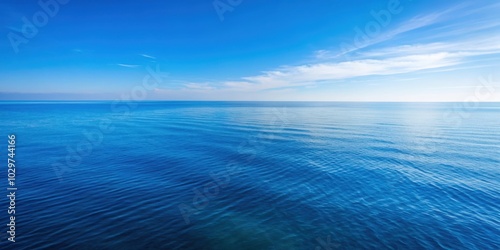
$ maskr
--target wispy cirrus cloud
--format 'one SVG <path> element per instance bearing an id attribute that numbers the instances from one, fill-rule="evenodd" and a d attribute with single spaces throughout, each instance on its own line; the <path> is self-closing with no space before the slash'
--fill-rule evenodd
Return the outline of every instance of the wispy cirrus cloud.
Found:
<path id="1" fill-rule="evenodd" d="M 348 53 L 355 52 L 349 58 L 339 56 L 338 49 L 329 50 L 325 49 L 314 51 L 313 55 L 315 59 L 306 64 L 283 66 L 254 75 L 246 76 L 226 81 L 185 84 L 180 91 L 184 94 L 204 92 L 211 95 L 237 96 L 241 93 L 284 93 L 288 90 L 307 88 L 328 84 L 337 84 L 358 79 L 372 79 L 376 76 L 391 76 L 395 79 L 415 79 L 412 73 L 420 72 L 419 77 L 423 74 L 436 72 L 453 71 L 474 67 L 470 62 L 485 59 L 484 64 L 493 55 L 500 55 L 500 33 L 494 30 L 500 26 L 500 19 L 493 19 L 490 23 L 491 15 L 476 19 L 467 25 L 471 19 L 459 19 L 465 16 L 471 16 L 479 15 L 486 10 L 491 11 L 491 8 L 500 8 L 500 4 L 493 4 L 488 7 L 482 7 L 481 11 L 472 7 L 469 11 L 467 3 L 444 10 L 415 16 L 374 38 L 351 51 L 343 52 Z M 469 85 L 443 87 L 435 89 L 467 89 Z M 157 90 L 172 94 L 174 89 Z M 476 34 L 473 36 L 465 36 L 468 32 Z M 454 34 L 459 34 L 458 39 Z"/>
<path id="2" fill-rule="evenodd" d="M 421 55 L 412 55 L 381 59 L 367 59 L 348 61 L 336 63 L 321 63 L 287 67 L 272 71 L 265 72 L 260 75 L 241 78 L 244 81 L 226 83 L 225 86 L 232 88 L 238 88 L 258 90 L 309 85 L 318 83 L 352 78 L 364 76 L 401 74 L 422 70 L 445 67 L 460 64 L 460 58 L 456 55 L 444 52 Z"/>
<path id="3" fill-rule="evenodd" d="M 225 90 L 234 91 L 258 91 L 314 85 L 319 83 L 323 83 L 365 76 L 382 75 L 390 75 L 406 73 L 421 70 L 438 68 L 460 64 L 460 57 L 445 52 L 432 54 L 403 56 L 383 59 L 366 59 L 350 61 L 330 63 L 319 63 L 295 66 L 282 67 L 276 70 L 263 72 L 262 74 L 253 76 L 243 77 L 239 80 L 227 81 L 220 83 L 193 83 L 185 84 L 186 89 L 196 90 L 219 91 Z"/>
<path id="4" fill-rule="evenodd" d="M 393 21 L 389 21 L 387 28 L 374 36 L 370 36 L 363 31 L 360 27 L 355 27 L 355 34 L 352 41 L 341 43 L 339 48 L 327 50 L 325 49 L 315 51 L 315 58 L 320 59 L 336 59 L 347 56 L 351 57 L 353 53 L 387 42 L 391 42 L 396 39 L 409 35 L 420 34 L 411 38 L 417 40 L 426 41 L 440 39 L 446 39 L 456 35 L 460 35 L 500 27 L 500 19 L 497 18 L 494 10 L 500 11 L 500 3 L 495 3 L 480 7 L 472 7 L 470 3 L 461 3 L 452 7 L 438 11 L 417 15 L 409 19 L 398 24 L 393 24 Z M 465 18 L 471 16 L 475 18 Z"/>
<path id="5" fill-rule="evenodd" d="M 402 23 L 375 36 L 369 36 L 362 31 L 359 27 L 354 28 L 356 31 L 352 41 L 341 43 L 338 49 L 322 49 L 314 52 L 314 58 L 321 60 L 330 59 L 337 59 L 371 46 L 379 44 L 391 40 L 400 35 L 422 28 L 435 24 L 442 20 L 444 15 L 448 13 L 449 9 L 445 11 L 416 16 Z"/>
<path id="6" fill-rule="evenodd" d="M 500 35 L 496 33 L 485 32 L 470 38 L 463 36 L 461 40 L 437 39 L 433 42 L 423 43 L 411 42 L 407 38 L 405 44 L 397 43 L 386 46 L 379 46 L 375 49 L 367 50 L 369 46 L 387 41 L 405 33 L 413 33 L 420 28 L 433 26 L 426 31 L 431 34 L 434 30 L 444 26 L 449 26 L 448 21 L 458 17 L 481 14 L 482 12 L 473 8 L 467 11 L 463 11 L 467 4 L 461 4 L 448 9 L 414 17 L 374 39 L 358 49 L 365 48 L 349 60 L 334 55 L 336 51 L 320 50 L 313 52 L 319 62 L 295 66 L 286 66 L 254 76 L 244 77 L 237 81 L 225 82 L 224 87 L 260 90 L 300 86 L 348 79 L 357 77 L 383 75 L 394 75 L 426 70 L 442 69 L 467 63 L 471 57 L 496 54 L 500 53 Z M 500 25 L 500 19 L 484 25 L 466 25 L 449 30 L 443 36 L 450 36 L 455 32 L 464 32 L 483 31 Z M 499 8 L 500 4 L 492 4 L 489 9 L 494 8 Z M 460 16 L 455 13 L 458 9 L 462 12 Z M 457 23 L 468 22 L 466 18 Z M 489 8 L 480 7 L 484 10 Z"/>
<path id="7" fill-rule="evenodd" d="M 187 83 L 183 85 L 185 86 L 184 87 L 191 90 L 212 90 L 216 88 L 212 86 L 208 83 Z"/>
<path id="8" fill-rule="evenodd" d="M 129 68 L 136 68 L 140 66 L 141 65 L 130 64 L 126 64 L 118 63 L 120 64 L 116 64 L 119 66 Z"/>
<path id="9" fill-rule="evenodd" d="M 382 57 L 390 57 L 402 55 L 414 55 L 435 53 L 444 52 L 460 54 L 464 57 L 469 56 L 500 53 L 500 34 L 489 34 L 460 41 L 449 42 L 438 42 L 423 44 L 411 44 L 380 48 L 375 50 L 369 50 L 359 53 L 359 57 L 367 58 Z"/>
<path id="10" fill-rule="evenodd" d="M 394 75 L 430 70 L 443 69 L 450 71 L 452 66 L 458 66 L 467 62 L 469 57 L 484 55 L 500 54 L 500 36 L 489 36 L 457 42 L 440 42 L 425 44 L 418 44 L 402 45 L 371 50 L 359 54 L 359 58 L 354 60 L 322 62 L 293 66 L 284 66 L 258 75 L 243 77 L 237 80 L 217 83 L 198 85 L 191 84 L 191 86 L 204 86 L 205 90 L 224 89 L 247 91 L 256 91 L 312 85 L 367 76 Z"/>
<path id="11" fill-rule="evenodd" d="M 142 56 L 146 58 L 152 59 L 156 59 L 156 57 L 146 54 L 139 54 Z"/>
<path id="12" fill-rule="evenodd" d="M 117 66 L 129 68 L 137 68 L 141 66 L 142 65 L 136 64 L 131 64 L 119 63 L 115 65 L 117 65 Z M 141 56 L 145 58 L 150 59 L 153 61 L 156 60 L 156 57 L 146 54 L 138 54 Z"/>
<path id="13" fill-rule="evenodd" d="M 406 33 L 422 28 L 438 23 L 444 19 L 444 16 L 449 13 L 450 10 L 443 10 L 445 11 L 431 13 L 423 15 L 416 16 L 398 25 L 393 28 L 372 37 L 369 36 L 362 31 L 356 35 L 351 43 L 342 43 L 340 46 L 340 52 L 334 51 L 321 50 L 316 53 L 321 57 L 325 57 L 325 55 L 330 55 L 330 57 L 336 58 L 383 42 L 391 40 L 400 35 Z M 357 26 L 356 29 L 360 29 Z"/>

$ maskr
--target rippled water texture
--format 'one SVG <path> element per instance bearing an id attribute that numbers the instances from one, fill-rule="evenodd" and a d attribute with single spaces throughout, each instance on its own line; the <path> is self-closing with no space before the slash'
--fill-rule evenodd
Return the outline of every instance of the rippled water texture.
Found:
<path id="1" fill-rule="evenodd" d="M 36 103 L 2 102 L 0 106 L 3 156 L 6 163 L 7 135 L 13 132 L 17 137 L 17 183 L 16 244 L 10 244 L 6 239 L 7 226 L 3 226 L 0 249 L 500 249 L 500 104 L 483 104 L 475 108 L 458 103 L 439 104 L 367 103 L 305 103 L 197 102 L 146 102 L 114 105 L 106 102 L 86 103 Z M 9 200 L 3 195 L 1 214 L 2 224 L 8 223 L 7 210 Z"/>

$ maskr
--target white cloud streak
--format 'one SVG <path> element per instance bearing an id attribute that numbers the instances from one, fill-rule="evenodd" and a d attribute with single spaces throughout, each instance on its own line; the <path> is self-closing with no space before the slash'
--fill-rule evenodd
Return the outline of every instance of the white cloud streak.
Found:
<path id="1" fill-rule="evenodd" d="M 130 68 L 136 68 L 140 66 L 140 65 L 125 64 L 120 64 L 122 63 L 116 65 L 118 65 L 118 66 Z"/>
<path id="2" fill-rule="evenodd" d="M 144 54 L 142 54 L 140 55 L 146 58 L 152 59 L 156 59 L 156 57 L 150 55 Z"/>
<path id="3" fill-rule="evenodd" d="M 471 57 L 500 54 L 500 34 L 484 32 L 468 38 L 464 34 L 469 32 L 482 31 L 500 26 L 500 22 L 480 23 L 483 25 L 466 25 L 462 19 L 463 27 L 457 26 L 451 30 L 446 30 L 439 35 L 449 39 L 435 39 L 431 42 L 407 42 L 412 40 L 411 36 L 405 39 L 406 43 L 397 42 L 389 46 L 380 46 L 376 49 L 366 50 L 369 46 L 391 40 L 404 33 L 411 33 L 412 37 L 423 35 L 417 29 L 428 27 L 423 32 L 432 36 L 434 31 L 450 25 L 448 21 L 453 18 L 456 10 L 463 10 L 468 6 L 460 5 L 449 9 L 415 17 L 371 40 L 362 46 L 358 46 L 356 50 L 364 49 L 356 54 L 356 58 L 340 60 L 336 51 L 328 50 L 318 50 L 313 54 L 317 60 L 308 64 L 293 66 L 284 66 L 256 75 L 243 77 L 230 81 L 207 83 L 186 83 L 181 93 L 188 93 L 193 91 L 197 93 L 204 92 L 214 96 L 219 95 L 230 94 L 235 96 L 239 93 L 256 93 L 269 94 L 261 91 L 268 91 L 284 93 L 288 90 L 299 87 L 307 87 L 349 80 L 360 77 L 397 75 L 423 71 L 455 70 L 469 62 Z M 477 9 L 471 9 L 461 15 L 472 15 L 478 13 Z M 450 39 L 457 33 L 461 34 L 460 39 Z M 467 86 L 459 86 L 455 88 L 464 88 Z M 168 92 L 173 90 L 158 90 Z M 500 7 L 496 3 L 493 7 Z M 455 26 L 461 22 L 451 24 Z"/>

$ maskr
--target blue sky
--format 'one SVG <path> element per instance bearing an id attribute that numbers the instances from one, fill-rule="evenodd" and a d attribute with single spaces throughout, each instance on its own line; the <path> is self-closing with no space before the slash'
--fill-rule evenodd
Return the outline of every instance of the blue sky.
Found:
<path id="1" fill-rule="evenodd" d="M 139 88 L 151 68 L 161 71 L 161 82 L 142 93 L 146 100 L 239 100 L 356 101 L 462 101 L 474 98 L 479 101 L 500 101 L 500 3 L 496 1 L 448 1 L 412 0 L 348 1 L 314 0 L 310 1 L 206 0 L 167 1 L 163 0 L 135 1 L 123 0 L 119 5 L 111 1 L 53 0 L 41 0 L 48 6 L 27 0 L 8 0 L 0 2 L 0 21 L 2 33 L 0 41 L 0 100 L 22 99 L 65 100 L 114 99 L 129 95 Z M 31 24 L 37 31 L 29 30 Z"/>

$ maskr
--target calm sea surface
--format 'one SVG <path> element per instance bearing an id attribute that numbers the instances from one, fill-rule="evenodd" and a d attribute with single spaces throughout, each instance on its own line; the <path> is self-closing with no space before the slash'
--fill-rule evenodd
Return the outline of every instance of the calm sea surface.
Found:
<path id="1" fill-rule="evenodd" d="M 2 175 L 3 197 L 0 201 L 1 235 L 0 249 L 316 249 L 500 249 L 500 104 L 465 105 L 460 103 L 309 103 L 287 102 L 141 102 L 137 103 L 83 102 L 0 102 Z M 7 138 L 9 134 L 16 134 L 16 243 L 7 242 L 8 205 L 7 190 Z"/>

